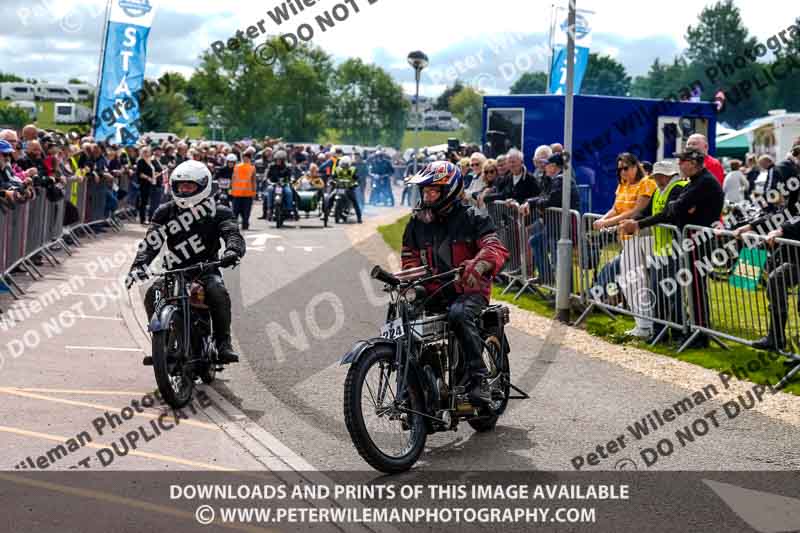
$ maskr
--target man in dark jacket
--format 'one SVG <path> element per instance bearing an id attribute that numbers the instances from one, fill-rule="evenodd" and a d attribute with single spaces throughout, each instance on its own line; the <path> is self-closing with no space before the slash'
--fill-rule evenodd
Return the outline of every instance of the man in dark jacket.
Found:
<path id="1" fill-rule="evenodd" d="M 562 153 L 554 153 L 549 157 L 545 167 L 545 173 L 550 181 L 550 190 L 535 198 L 530 199 L 521 206 L 521 215 L 526 216 L 531 212 L 538 216 L 533 225 L 529 244 L 532 248 L 533 258 L 537 268 L 538 279 L 534 282 L 555 285 L 553 266 L 556 262 L 556 245 L 560 235 L 561 213 L 547 213 L 546 209 L 550 207 L 560 208 L 562 204 L 562 193 L 564 182 L 564 161 Z M 570 200 L 570 209 L 579 210 L 580 200 L 576 182 L 573 177 L 571 181 Z"/>
<path id="2" fill-rule="evenodd" d="M 170 183 L 175 199 L 162 205 L 155 211 L 146 235 L 133 262 L 126 284 L 130 287 L 134 281 L 143 277 L 147 267 L 159 253 L 163 245 L 167 246 L 164 262 L 164 269 L 181 269 L 200 263 L 217 261 L 220 248 L 220 240 L 226 242 L 221 266 L 234 266 L 246 252 L 246 245 L 231 210 L 224 206 L 216 205 L 211 195 L 212 187 L 212 177 L 206 165 L 195 161 L 186 161 L 177 167 L 170 178 Z M 201 275 L 198 279 L 205 288 L 205 299 L 211 315 L 220 363 L 238 363 L 238 355 L 234 352 L 231 342 L 231 302 L 220 271 L 214 269 Z M 152 317 L 155 306 L 155 292 L 159 287 L 155 284 L 147 291 L 145 302 L 148 318 Z M 146 366 L 152 364 L 152 358 L 146 357 L 143 362 Z"/>
<path id="3" fill-rule="evenodd" d="M 460 203 L 460 195 L 463 189 L 463 181 L 459 167 L 444 160 L 429 165 L 411 182 L 420 188 L 420 202 L 404 231 L 401 257 L 403 269 L 426 266 L 435 274 L 446 272 L 460 266 L 464 268 L 458 283 L 443 288 L 434 304 L 447 307 L 448 320 L 464 350 L 468 370 L 471 377 L 470 396 L 473 401 L 491 401 L 490 391 L 486 386 L 487 369 L 482 359 L 483 345 L 478 325 L 481 312 L 488 306 L 493 277 L 499 273 L 509 253 L 498 237 L 491 219 Z M 442 286 L 438 281 L 425 288 L 431 293 Z"/>
<path id="4" fill-rule="evenodd" d="M 521 205 L 527 202 L 528 200 L 539 196 L 542 192 L 536 179 L 524 166 L 522 153 L 516 149 L 511 149 L 506 156 L 508 172 L 505 176 L 499 176 L 497 185 L 496 192 L 492 194 L 487 194 L 485 201 L 488 203 L 497 200 L 513 201 Z"/>
<path id="5" fill-rule="evenodd" d="M 790 289 L 800 282 L 800 255 L 797 248 L 783 245 L 775 246 L 775 239 L 780 238 L 791 240 L 800 240 L 800 219 L 795 219 L 784 223 L 779 227 L 768 234 L 766 238 L 767 244 L 773 248 L 768 264 L 769 272 L 767 287 L 767 297 L 769 302 L 770 320 L 767 335 L 753 343 L 752 347 L 765 350 L 785 349 L 786 345 L 786 327 L 788 320 L 788 297 Z M 798 301 L 798 309 L 800 312 L 800 301 Z"/>
<path id="6" fill-rule="evenodd" d="M 624 233 L 633 234 L 639 230 L 659 224 L 669 224 L 677 226 L 681 230 L 687 225 L 710 227 L 719 221 L 724 201 L 724 193 L 718 180 L 704 167 L 705 154 L 698 150 L 688 149 L 678 155 L 681 175 L 689 179 L 689 184 L 684 187 L 676 200 L 669 202 L 663 211 L 640 220 L 629 220 L 622 223 Z M 709 308 L 707 294 L 707 286 L 704 273 L 698 270 L 697 266 L 711 250 L 708 246 L 695 246 L 689 251 L 690 257 L 692 280 L 691 295 L 694 325 L 709 327 Z M 703 348 L 708 346 L 708 338 L 702 334 L 692 343 L 692 347 Z"/>

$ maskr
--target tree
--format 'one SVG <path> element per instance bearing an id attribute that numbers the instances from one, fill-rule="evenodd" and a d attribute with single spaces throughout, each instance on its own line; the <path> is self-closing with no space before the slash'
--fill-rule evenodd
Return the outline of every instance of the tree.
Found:
<path id="1" fill-rule="evenodd" d="M 631 88 L 631 78 L 622 64 L 609 56 L 603 56 L 594 53 L 590 53 L 587 68 L 583 80 L 581 90 L 581 94 L 591 94 L 613 96 L 627 96 Z"/>
<path id="2" fill-rule="evenodd" d="M 464 84 L 459 80 L 457 78 L 452 87 L 448 86 L 436 100 L 433 107 L 435 110 L 450 111 L 449 104 L 450 99 L 464 88 Z"/>
<path id="3" fill-rule="evenodd" d="M 658 58 L 654 61 L 646 75 L 636 77 L 631 87 L 631 96 L 650 98 L 665 98 L 675 96 L 697 78 L 691 79 L 691 70 L 684 57 L 675 57 L 672 64 L 662 64 Z"/>
<path id="4" fill-rule="evenodd" d="M 404 98 L 402 88 L 380 67 L 366 64 L 359 59 L 348 59 L 337 68 L 332 80 L 331 119 L 346 142 L 360 144 L 383 144 L 399 146 L 404 133 L 409 105 Z"/>
<path id="5" fill-rule="evenodd" d="M 20 77 L 10 73 L 5 73 L 1 71 L 0 72 L 0 82 L 23 82 L 24 80 Z"/>
<path id="6" fill-rule="evenodd" d="M 70 84 L 81 84 L 86 83 L 81 80 L 77 78 L 70 78 L 67 83 Z"/>
<path id="7" fill-rule="evenodd" d="M 466 125 L 469 140 L 474 142 L 480 139 L 480 133 L 482 122 L 482 94 L 471 87 L 465 87 L 457 94 L 450 99 L 449 106 L 453 114 L 462 122 Z"/>
<path id="8" fill-rule="evenodd" d="M 140 111 L 141 131 L 172 132 L 181 135 L 183 131 L 183 125 L 189 112 L 189 107 L 184 96 L 178 93 L 164 93 L 158 92 L 142 101 Z"/>
<path id="9" fill-rule="evenodd" d="M 510 94 L 545 94 L 547 91 L 547 81 L 548 75 L 544 72 L 526 72 L 510 87 Z"/>
<path id="10" fill-rule="evenodd" d="M 27 111 L 18 107 L 9 105 L 8 103 L 0 101 L 0 125 L 6 126 L 10 126 L 16 129 L 20 129 L 25 125 L 30 122 L 31 118 Z"/>
<path id="11" fill-rule="evenodd" d="M 316 139 L 326 126 L 325 117 L 329 102 L 330 89 L 328 83 L 332 76 L 333 69 L 330 57 L 321 49 L 302 44 L 290 49 L 281 39 L 274 37 L 267 42 L 274 55 L 267 64 L 254 54 L 252 43 L 245 41 L 234 49 L 226 48 L 221 57 L 209 50 L 202 55 L 200 65 L 189 81 L 192 92 L 188 100 L 198 107 L 207 120 L 217 116 L 228 137 L 262 137 L 266 135 L 310 141 Z"/>
<path id="12" fill-rule="evenodd" d="M 687 30 L 686 37 L 689 47 L 684 54 L 690 62 L 690 70 L 699 75 L 705 73 L 710 83 L 703 88 L 702 99 L 711 101 L 720 88 L 729 95 L 728 104 L 718 118 L 738 127 L 748 119 L 764 114 L 768 103 L 762 94 L 747 98 L 738 98 L 738 94 L 734 89 L 741 81 L 754 79 L 761 66 L 747 59 L 742 66 L 740 58 L 746 58 L 749 51 L 753 49 L 758 42 L 755 37 L 751 37 L 743 23 L 739 9 L 734 5 L 732 0 L 723 0 L 702 10 L 696 26 L 690 26 Z M 730 66 L 731 72 L 726 74 L 719 66 Z"/>

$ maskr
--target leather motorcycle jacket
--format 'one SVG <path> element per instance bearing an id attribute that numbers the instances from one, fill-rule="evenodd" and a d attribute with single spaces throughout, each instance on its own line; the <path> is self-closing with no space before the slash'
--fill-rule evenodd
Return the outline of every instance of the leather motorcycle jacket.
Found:
<path id="1" fill-rule="evenodd" d="M 225 252 L 232 251 L 241 258 L 245 255 L 246 245 L 230 208 L 208 200 L 193 209 L 179 209 L 173 200 L 164 204 L 157 209 L 132 265 L 132 269 L 151 264 L 165 243 L 167 248 L 164 258 L 164 269 L 184 268 L 199 263 L 219 260 L 220 240 L 225 241 Z"/>
<path id="2" fill-rule="evenodd" d="M 479 287 L 469 288 L 460 283 L 455 284 L 455 293 L 481 293 L 488 301 L 491 290 L 491 279 L 498 274 L 509 256 L 509 252 L 497 235 L 493 222 L 489 217 L 478 212 L 473 208 L 456 203 L 445 217 L 438 217 L 436 221 L 426 224 L 413 215 L 404 232 L 401 257 L 403 269 L 426 266 L 435 274 L 445 272 L 471 261 L 485 261 L 492 267 Z M 441 282 L 434 280 L 427 288 L 429 293 L 441 287 Z"/>

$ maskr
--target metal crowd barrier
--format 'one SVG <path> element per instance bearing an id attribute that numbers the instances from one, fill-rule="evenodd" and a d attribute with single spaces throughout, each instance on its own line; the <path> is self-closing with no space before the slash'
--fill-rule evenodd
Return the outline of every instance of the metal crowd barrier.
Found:
<path id="1" fill-rule="evenodd" d="M 580 236 L 582 251 L 580 265 L 584 278 L 584 297 L 588 307 L 574 324 L 580 324 L 593 309 L 598 308 L 608 313 L 619 313 L 634 317 L 638 326 L 644 329 L 653 329 L 656 334 L 651 344 L 657 344 L 671 329 L 684 335 L 688 332 L 688 321 L 685 306 L 688 289 L 677 281 L 684 279 L 678 275 L 684 265 L 684 254 L 682 248 L 673 243 L 680 243 L 680 232 L 675 226 L 661 225 L 644 230 L 636 235 L 622 235 L 619 227 L 595 229 L 594 225 L 603 215 L 588 213 L 583 215 Z"/>
<path id="2" fill-rule="evenodd" d="M 69 237 L 73 245 L 81 246 L 76 231 L 82 231 L 85 236 L 95 238 L 95 233 L 90 226 L 106 222 L 113 231 L 120 231 L 122 223 L 120 218 L 130 213 L 130 208 L 123 207 L 108 217 L 104 217 L 105 193 L 105 184 L 94 187 L 94 192 L 90 191 L 85 181 L 81 182 L 77 179 L 69 179 L 64 189 L 64 198 L 54 202 L 47 199 L 45 190 L 37 189 L 34 199 L 0 214 L 0 279 L 8 288 L 14 298 L 19 298 L 26 293 L 13 278 L 16 273 L 25 273 L 35 280 L 45 277 L 33 261 L 38 256 L 54 266 L 60 263 L 52 249 L 62 249 L 68 256 L 73 254 L 64 237 Z M 68 204 L 72 204 L 78 220 L 66 227 L 64 221 Z"/>
<path id="3" fill-rule="evenodd" d="M 518 205 L 514 204 L 507 205 L 504 201 L 495 201 L 487 206 L 489 215 L 495 225 L 499 237 L 509 250 L 510 255 L 501 273 L 509 282 L 502 293 L 504 294 L 519 286 L 519 288 L 513 299 L 518 299 L 524 291 L 536 292 L 540 287 L 555 293 L 556 283 L 557 243 L 560 238 L 561 216 L 561 208 L 548 208 L 543 212 L 529 212 L 526 216 L 521 213 Z M 570 293 L 573 300 L 582 300 L 583 275 L 580 268 L 581 256 L 579 229 L 579 213 L 574 210 L 570 211 L 573 244 L 575 248 L 572 270 L 572 285 Z"/>
<path id="4" fill-rule="evenodd" d="M 495 226 L 498 237 L 504 243 L 510 254 L 503 268 L 501 273 L 509 282 L 503 293 L 509 291 L 517 284 L 524 285 L 529 277 L 528 272 L 523 270 L 526 263 L 523 259 L 524 248 L 522 247 L 521 217 L 518 206 L 512 204 L 508 205 L 502 201 L 495 201 L 487 205 L 488 214 Z"/>
<path id="5" fill-rule="evenodd" d="M 588 213 L 579 218 L 578 212 L 571 211 L 574 226 L 572 238 L 578 245 L 573 257 L 571 297 L 588 305 L 574 325 L 580 324 L 592 310 L 598 309 L 612 316 L 621 314 L 633 317 L 640 328 L 654 331 L 653 345 L 672 332 L 680 336 L 679 354 L 702 335 L 726 349 L 724 340 L 749 345 L 765 337 L 772 339 L 777 352 L 789 358 L 794 365 L 775 387 L 783 387 L 800 369 L 800 242 L 778 239 L 770 244 L 763 235 L 747 234 L 738 240 L 732 232 L 688 225 L 681 231 L 672 225 L 659 225 L 630 236 L 620 234 L 619 227 L 595 229 L 594 224 L 603 215 Z M 560 238 L 561 210 L 557 208 L 522 216 L 517 206 L 496 202 L 487 206 L 500 238 L 509 249 L 510 256 L 503 271 L 509 282 L 503 293 L 520 286 L 515 299 L 526 290 L 556 290 L 557 243 Z"/>

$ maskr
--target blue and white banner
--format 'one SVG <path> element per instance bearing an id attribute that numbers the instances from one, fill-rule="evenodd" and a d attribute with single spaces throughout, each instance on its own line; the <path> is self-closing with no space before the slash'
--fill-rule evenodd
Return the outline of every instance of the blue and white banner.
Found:
<path id="1" fill-rule="evenodd" d="M 554 15 L 556 23 L 553 38 L 553 53 L 550 74 L 550 81 L 549 90 L 550 94 L 566 94 L 567 60 L 568 12 L 566 8 L 557 7 Z M 574 31 L 575 49 L 574 94 L 580 94 L 580 90 L 589 59 L 589 53 L 592 41 L 592 29 L 590 23 L 590 17 L 595 13 L 591 11 L 578 9 L 576 13 L 576 22 Z"/>
<path id="2" fill-rule="evenodd" d="M 155 15 L 157 0 L 111 0 L 102 60 L 100 82 L 98 87 L 94 121 L 94 137 L 98 140 L 105 140 L 123 146 L 135 144 L 139 137 L 138 122 L 140 116 L 139 101 L 143 88 L 146 60 L 147 42 L 151 25 Z"/>

